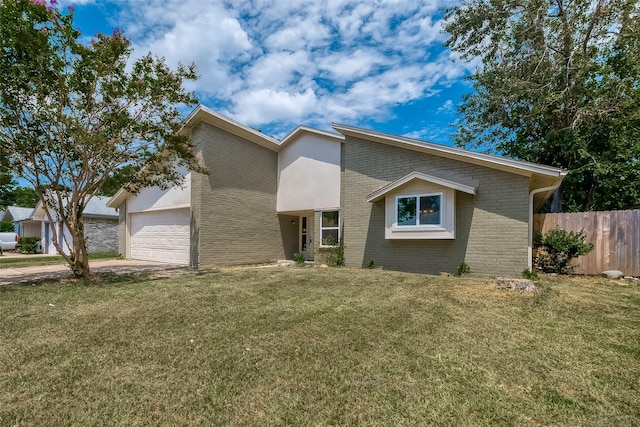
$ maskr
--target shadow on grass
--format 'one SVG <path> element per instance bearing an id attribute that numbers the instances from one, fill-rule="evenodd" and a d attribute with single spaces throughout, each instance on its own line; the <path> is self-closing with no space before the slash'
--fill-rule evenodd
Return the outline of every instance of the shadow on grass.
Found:
<path id="1" fill-rule="evenodd" d="M 150 272 L 129 273 L 101 272 L 99 273 L 92 273 L 89 277 L 83 278 L 75 278 L 71 277 L 59 278 L 44 278 L 31 280 L 0 286 L 0 293 L 8 292 L 14 290 L 38 286 L 36 287 L 69 285 L 86 286 L 104 286 L 126 284 L 132 284 L 162 279 L 166 278 Z"/>

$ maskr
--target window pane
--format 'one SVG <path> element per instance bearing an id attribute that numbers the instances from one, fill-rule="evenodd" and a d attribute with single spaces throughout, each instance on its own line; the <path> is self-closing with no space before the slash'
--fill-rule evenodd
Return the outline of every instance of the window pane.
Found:
<path id="1" fill-rule="evenodd" d="M 416 197 L 406 197 L 402 198 L 397 198 L 397 225 L 399 226 L 416 225 Z"/>
<path id="2" fill-rule="evenodd" d="M 420 225 L 440 225 L 441 223 L 440 215 L 441 207 L 441 195 L 435 195 L 433 196 L 424 196 L 420 197 Z"/>
<path id="3" fill-rule="evenodd" d="M 321 241 L 323 246 L 333 246 L 337 244 L 338 242 L 338 229 L 325 229 L 323 230 L 322 231 L 322 241 Z"/>
<path id="4" fill-rule="evenodd" d="M 326 212 L 322 212 L 322 227 L 338 227 L 338 211 L 328 211 Z"/>

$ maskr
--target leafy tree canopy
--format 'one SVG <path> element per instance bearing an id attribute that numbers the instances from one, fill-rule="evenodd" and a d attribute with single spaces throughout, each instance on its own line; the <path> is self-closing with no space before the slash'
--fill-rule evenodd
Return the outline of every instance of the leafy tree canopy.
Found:
<path id="1" fill-rule="evenodd" d="M 564 211 L 623 209 L 640 205 L 640 93 L 640 6 L 636 0 L 605 0 L 585 1 L 563 0 L 463 0 L 460 5 L 447 10 L 445 30 L 451 35 L 446 44 L 466 61 L 482 61 L 471 79 L 475 91 L 465 96 L 459 110 L 463 119 L 456 133 L 457 144 L 493 151 L 521 159 L 566 168 L 570 171 L 554 198 Z"/>
<path id="2" fill-rule="evenodd" d="M 39 199 L 34 189 L 29 187 L 23 187 L 17 186 L 5 192 L 0 192 L 0 209 L 8 206 L 29 207 L 35 207 L 39 200 Z"/>
<path id="3" fill-rule="evenodd" d="M 165 187 L 182 182 L 182 177 L 176 168 L 183 167 L 204 172 L 198 164 L 191 142 L 179 132 L 182 116 L 178 107 L 196 105 L 195 95 L 184 90 L 183 81 L 197 79 L 195 67 L 179 65 L 176 70 L 169 69 L 163 58 L 154 57 L 151 53 L 131 61 L 130 41 L 118 30 L 111 35 L 98 34 L 88 43 L 82 43 L 80 32 L 74 28 L 72 7 L 61 11 L 53 0 L 47 5 L 44 0 L 1 0 L 0 5 L 0 144 L 8 160 L 7 168 L 30 183 L 43 203 L 49 222 L 58 217 L 70 231 L 72 252 L 66 258 L 75 274 L 82 277 L 90 272 L 81 218 L 84 208 L 92 197 L 98 194 L 113 174 L 127 165 L 141 172 L 132 177 L 129 187 L 133 192 L 142 187 L 154 185 Z M 53 235 L 52 241 L 58 246 L 58 236 Z"/>

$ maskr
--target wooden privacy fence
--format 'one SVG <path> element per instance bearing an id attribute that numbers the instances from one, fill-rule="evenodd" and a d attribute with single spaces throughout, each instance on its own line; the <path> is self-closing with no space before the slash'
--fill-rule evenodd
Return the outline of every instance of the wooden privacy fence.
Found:
<path id="1" fill-rule="evenodd" d="M 588 254 L 578 258 L 573 262 L 575 274 L 597 274 L 606 270 L 621 270 L 625 275 L 634 276 L 640 276 L 640 210 L 625 210 L 619 211 L 585 212 L 576 213 L 534 214 L 533 232 L 543 234 L 558 227 L 567 231 L 573 231 L 577 232 L 584 228 L 586 236 L 586 242 L 594 244 L 594 250 Z"/>

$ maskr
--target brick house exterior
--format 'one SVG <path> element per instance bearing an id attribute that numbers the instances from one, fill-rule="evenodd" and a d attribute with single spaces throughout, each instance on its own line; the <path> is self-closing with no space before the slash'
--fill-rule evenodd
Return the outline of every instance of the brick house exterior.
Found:
<path id="1" fill-rule="evenodd" d="M 194 268 L 208 268 L 226 265 L 257 263 L 293 258 L 294 252 L 304 252 L 309 260 L 331 239 L 343 240 L 347 267 L 363 267 L 370 262 L 388 269 L 425 273 L 454 272 L 459 262 L 464 261 L 478 274 L 515 274 L 530 266 L 532 214 L 562 181 L 567 171 L 338 124 L 332 125 L 339 134 L 299 127 L 280 142 L 204 107 L 200 106 L 188 117 L 185 128 L 195 143 L 202 162 L 210 171 L 209 175 L 187 173 L 188 184 L 185 188 L 162 192 L 156 189 L 146 189 L 139 195 L 131 195 L 121 190 L 107 204 L 120 210 L 119 252 L 128 257 L 135 256 L 145 259 L 178 259 Z M 408 217 L 413 223 L 404 222 L 405 205 L 417 210 Z M 181 236 L 180 243 L 172 247 L 171 236 Z M 152 242 L 163 240 L 166 235 L 166 244 L 154 246 Z"/>

